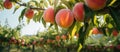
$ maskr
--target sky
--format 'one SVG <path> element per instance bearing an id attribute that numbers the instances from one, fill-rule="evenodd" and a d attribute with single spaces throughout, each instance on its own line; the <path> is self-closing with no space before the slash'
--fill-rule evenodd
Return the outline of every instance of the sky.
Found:
<path id="1" fill-rule="evenodd" d="M 10 10 L 6 9 L 0 11 L 0 21 L 2 25 L 5 25 L 6 18 L 8 20 L 8 24 L 9 24 L 11 28 L 15 28 L 19 23 L 18 18 L 21 13 L 22 9 L 24 9 L 24 7 L 20 7 L 13 15 L 14 7 L 13 5 L 12 9 L 8 9 Z M 39 22 L 36 23 L 32 20 L 31 19 L 29 24 L 27 24 L 25 16 L 23 20 L 25 25 L 21 30 L 21 35 L 34 35 L 39 31 L 43 31 L 47 28 L 43 28 L 45 27 L 41 24 L 43 23 L 37 23 Z M 30 1 L 28 0 L 24 0 L 24 2 Z"/>

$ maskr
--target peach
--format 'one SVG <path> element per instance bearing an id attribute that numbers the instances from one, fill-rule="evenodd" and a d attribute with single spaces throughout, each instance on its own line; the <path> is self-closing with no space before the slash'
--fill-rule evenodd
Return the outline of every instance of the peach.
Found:
<path id="1" fill-rule="evenodd" d="M 25 13 L 25 15 L 28 19 L 32 19 L 34 15 L 34 11 L 32 9 L 28 9 Z"/>
<path id="2" fill-rule="evenodd" d="M 11 38 L 12 42 L 13 41 L 16 39 L 13 35 Z"/>
<path id="3" fill-rule="evenodd" d="M 92 30 L 92 34 L 99 34 L 100 33 L 98 29 L 99 28 L 93 28 Z"/>
<path id="4" fill-rule="evenodd" d="M 113 37 L 114 36 L 117 36 L 118 35 L 118 31 L 114 29 L 112 32 Z"/>
<path id="5" fill-rule="evenodd" d="M 67 37 L 66 35 L 62 35 L 61 37 L 64 41 L 65 39 L 66 41 Z"/>
<path id="6" fill-rule="evenodd" d="M 35 40 L 31 43 L 34 45 L 38 42 Z"/>
<path id="7" fill-rule="evenodd" d="M 62 9 L 58 11 L 55 18 L 57 24 L 62 27 L 64 28 L 68 28 L 73 24 L 74 20 L 74 18 L 72 12 L 68 9 Z"/>
<path id="8" fill-rule="evenodd" d="M 93 10 L 99 10 L 105 7 L 106 3 L 107 0 L 85 0 L 86 5 Z"/>
<path id="9" fill-rule="evenodd" d="M 40 38 L 40 42 L 43 42 L 44 40 L 44 38 Z"/>
<path id="10" fill-rule="evenodd" d="M 49 8 L 44 11 L 43 18 L 45 22 L 50 22 L 52 25 L 55 21 L 54 16 L 54 9 L 51 7 Z"/>
<path id="11" fill-rule="evenodd" d="M 80 22 L 84 21 L 84 6 L 82 2 L 78 3 L 77 2 L 73 8 L 73 14 L 77 22 L 78 21 L 82 21 Z"/>
<path id="12" fill-rule="evenodd" d="M 24 46 L 25 44 L 25 42 L 22 42 L 21 45 Z"/>
<path id="13" fill-rule="evenodd" d="M 52 39 L 47 39 L 47 43 L 52 43 Z"/>
<path id="14" fill-rule="evenodd" d="M 56 41 L 60 41 L 60 39 L 61 39 L 59 35 L 58 35 L 55 37 Z"/>
<path id="15" fill-rule="evenodd" d="M 6 9 L 11 9 L 12 7 L 12 2 L 8 1 L 10 0 L 5 0 L 5 2 L 3 4 Z"/>
<path id="16" fill-rule="evenodd" d="M 18 39 L 18 43 L 21 43 L 21 39 Z"/>

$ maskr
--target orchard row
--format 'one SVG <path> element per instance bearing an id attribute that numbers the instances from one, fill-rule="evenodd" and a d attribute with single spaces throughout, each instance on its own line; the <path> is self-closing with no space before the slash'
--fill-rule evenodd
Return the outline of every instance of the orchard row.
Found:
<path id="1" fill-rule="evenodd" d="M 8 39 L 8 42 L 10 44 L 20 45 L 20 46 L 30 46 L 30 45 L 36 45 L 36 46 L 44 46 L 44 45 L 55 45 L 55 46 L 64 47 L 64 46 L 68 46 L 69 45 L 70 46 L 72 44 L 71 41 L 69 39 L 68 35 L 57 35 L 54 38 L 51 38 L 51 37 L 46 38 L 44 36 L 37 39 L 30 40 L 28 41 L 29 38 L 25 39 L 24 38 L 18 38 L 17 40 L 13 35 L 9 40 L 7 37 L 6 39 Z M 73 43 L 74 44 L 76 45 L 77 42 L 77 39 L 78 39 L 78 34 L 75 35 L 75 39 L 72 42 L 75 42 Z M 0 39 L 0 44 L 4 43 L 4 40 Z M 5 39 L 5 38 L 4 38 Z"/>
<path id="2" fill-rule="evenodd" d="M 27 38 L 27 39 L 22 38 L 18 38 L 16 39 L 13 35 L 11 38 L 7 38 L 6 37 L 8 43 L 12 44 L 16 44 L 24 46 L 29 45 L 42 45 L 48 44 L 52 45 L 50 44 L 58 46 L 63 46 L 67 44 L 70 44 L 70 46 L 73 42 L 73 44 L 77 44 L 78 41 L 77 41 L 79 37 L 80 36 L 82 35 L 76 34 L 75 34 L 73 39 L 70 38 L 69 34 L 65 35 L 65 34 L 62 35 L 54 35 L 56 36 L 50 35 L 52 36 L 48 37 L 45 35 L 44 35 L 37 39 L 31 39 Z M 99 34 L 103 35 L 101 31 L 99 30 L 97 29 L 99 28 L 93 28 L 92 31 L 93 36 L 94 35 L 98 35 Z M 117 30 L 113 30 L 112 32 L 112 36 L 117 37 L 119 33 Z M 6 39 L 4 38 L 2 39 L 1 40 L 0 38 L 0 43 L 4 42 L 4 40 L 3 39 Z M 28 40 L 29 40 L 29 41 L 28 42 Z"/>

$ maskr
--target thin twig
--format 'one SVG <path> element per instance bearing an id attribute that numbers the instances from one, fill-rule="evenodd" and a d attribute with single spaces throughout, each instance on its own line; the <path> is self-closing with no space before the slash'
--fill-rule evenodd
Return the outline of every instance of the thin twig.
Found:
<path id="1" fill-rule="evenodd" d="M 30 9 L 40 10 L 44 10 L 46 9 L 34 7 L 30 6 Z M 26 3 L 22 3 L 22 4 L 16 1 L 15 2 L 15 3 L 20 5 L 21 6 L 27 6 Z"/>

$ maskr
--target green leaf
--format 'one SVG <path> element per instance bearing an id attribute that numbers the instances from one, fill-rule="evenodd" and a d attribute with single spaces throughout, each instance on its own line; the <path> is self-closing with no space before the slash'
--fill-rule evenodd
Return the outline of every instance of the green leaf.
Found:
<path id="1" fill-rule="evenodd" d="M 0 10 L 3 9 L 4 9 L 3 2 L 0 2 Z"/>
<path id="2" fill-rule="evenodd" d="M 31 23 L 30 22 L 30 19 L 27 19 L 27 24 Z"/>
<path id="3" fill-rule="evenodd" d="M 89 29 L 90 31 L 89 24 L 88 23 L 84 23 L 84 26 L 81 27 L 79 31 L 79 36 L 80 34 L 78 41 L 78 46 L 81 42 L 81 45 L 83 45 L 85 41 L 87 34 L 88 36 Z"/>
<path id="4" fill-rule="evenodd" d="M 37 21 L 39 21 L 39 23 L 43 15 L 43 12 L 39 12 L 41 13 L 37 16 Z"/>
<path id="5" fill-rule="evenodd" d="M 46 27 L 46 23 L 42 17 L 42 23 L 44 26 L 45 27 Z"/>
<path id="6" fill-rule="evenodd" d="M 53 5 L 55 1 L 59 1 L 57 0 L 48 0 L 49 4 L 52 5 Z"/>
<path id="7" fill-rule="evenodd" d="M 118 7 L 120 4 L 120 0 L 111 0 L 110 4 L 108 6 L 114 7 Z"/>
<path id="8" fill-rule="evenodd" d="M 37 22 L 36 18 L 37 18 L 38 15 L 35 13 L 33 19 L 33 21 Z"/>
<path id="9" fill-rule="evenodd" d="M 38 14 L 36 13 L 33 18 L 34 21 L 36 22 L 40 22 L 41 19 L 43 15 L 43 12 L 39 12 Z"/>
<path id="10" fill-rule="evenodd" d="M 58 33 L 59 28 L 58 30 L 58 26 L 55 22 L 55 28 Z"/>
<path id="11" fill-rule="evenodd" d="M 108 7 L 113 0 L 107 0 L 106 4 Z"/>
<path id="12" fill-rule="evenodd" d="M 34 2 L 37 7 L 39 6 L 38 2 L 34 0 L 30 1 L 33 2 Z"/>
<path id="13" fill-rule="evenodd" d="M 26 10 L 26 9 L 27 8 L 23 9 L 20 15 L 18 20 L 19 20 L 20 23 L 22 19 L 23 20 L 24 15 Z"/>
<path id="14" fill-rule="evenodd" d="M 61 0 L 62 3 L 66 5 L 69 9 L 73 9 L 72 8 L 69 4 L 68 1 L 64 0 Z"/>
<path id="15" fill-rule="evenodd" d="M 69 35 L 72 35 L 72 32 L 76 24 L 76 21 L 74 21 L 72 25 L 72 26 L 69 27 L 67 31 L 71 34 Z"/>
<path id="16" fill-rule="evenodd" d="M 54 24 L 49 24 L 51 25 L 47 28 L 50 29 L 53 25 Z"/>
<path id="17" fill-rule="evenodd" d="M 55 15 L 60 9 L 67 8 L 65 6 L 61 5 L 58 6 L 54 8 L 55 10 Z"/>
<path id="18" fill-rule="evenodd" d="M 79 48 L 78 48 L 77 52 L 81 52 L 79 51 L 81 50 L 83 45 L 79 44 Z"/>
<path id="19" fill-rule="evenodd" d="M 79 32 L 80 27 L 84 25 L 83 24 L 82 22 L 75 21 L 77 22 L 74 22 L 73 24 L 68 30 L 71 36 L 71 38 L 74 38 L 74 35 Z"/>
<path id="20" fill-rule="evenodd" d="M 93 19 L 92 21 L 94 22 L 94 14 L 95 15 L 94 11 L 90 9 L 90 8 L 85 5 L 84 6 L 85 15 L 84 18 L 85 16 L 84 21 L 87 22 L 91 19 L 89 18 Z"/>
<path id="21" fill-rule="evenodd" d="M 13 14 L 17 11 L 18 8 L 19 10 L 20 6 L 18 5 L 16 6 L 15 7 Z"/>
<path id="22" fill-rule="evenodd" d="M 111 15 L 116 25 L 116 27 L 119 31 L 120 29 L 120 9 L 111 7 L 109 7 L 110 11 L 110 15 Z"/>
<path id="23" fill-rule="evenodd" d="M 94 26 L 95 24 L 98 28 L 99 21 L 98 23 L 97 16 L 95 14 L 93 21 L 94 21 Z"/>
<path id="24" fill-rule="evenodd" d="M 49 4 L 47 0 L 43 0 L 44 6 L 47 7 L 48 7 Z"/>

